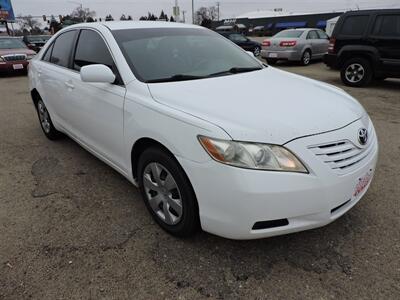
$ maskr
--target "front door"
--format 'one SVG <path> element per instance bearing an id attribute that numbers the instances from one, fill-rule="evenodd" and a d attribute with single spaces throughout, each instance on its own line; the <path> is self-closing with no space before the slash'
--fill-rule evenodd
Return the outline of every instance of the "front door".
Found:
<path id="1" fill-rule="evenodd" d="M 68 97 L 68 119 L 74 126 L 74 136 L 82 142 L 100 154 L 109 161 L 124 171 L 123 156 L 123 117 L 124 99 L 126 91 L 106 42 L 98 32 L 90 29 L 85 29 L 80 31 L 72 64 L 74 72 L 70 79 L 71 88 Z M 117 79 L 113 84 L 107 83 L 91 83 L 83 82 L 80 77 L 80 71 L 81 67 L 91 64 L 102 64 L 108 66 L 114 73 Z"/>

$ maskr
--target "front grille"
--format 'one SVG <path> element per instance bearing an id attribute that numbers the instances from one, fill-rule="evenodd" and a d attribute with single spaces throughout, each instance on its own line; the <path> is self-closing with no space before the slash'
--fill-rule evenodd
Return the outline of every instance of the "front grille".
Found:
<path id="1" fill-rule="evenodd" d="M 362 162 L 365 159 L 372 153 L 376 142 L 374 131 L 372 130 L 369 138 L 369 142 L 367 146 L 363 148 L 358 147 L 352 142 L 348 140 L 343 140 L 334 142 L 311 146 L 308 147 L 313 153 L 333 170 L 339 174 L 345 174 L 357 168 Z"/>
<path id="2" fill-rule="evenodd" d="M 21 61 L 26 60 L 27 56 L 24 54 L 12 54 L 8 55 L 6 55 L 0 56 L 6 61 Z"/>

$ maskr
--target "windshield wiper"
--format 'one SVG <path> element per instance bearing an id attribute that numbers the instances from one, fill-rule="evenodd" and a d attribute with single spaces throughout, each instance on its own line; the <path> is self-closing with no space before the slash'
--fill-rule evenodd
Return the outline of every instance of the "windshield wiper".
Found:
<path id="1" fill-rule="evenodd" d="M 207 77 L 203 76 L 187 75 L 182 74 L 178 74 L 170 77 L 164 78 L 155 79 L 147 80 L 146 83 L 157 83 L 166 82 L 183 81 L 190 80 L 203 79 Z"/>
<path id="2" fill-rule="evenodd" d="M 255 71 L 263 69 L 264 68 L 258 67 L 233 67 L 231 69 L 215 73 L 209 74 L 208 77 L 212 77 L 221 75 L 230 74 L 235 74 L 249 72 Z"/>

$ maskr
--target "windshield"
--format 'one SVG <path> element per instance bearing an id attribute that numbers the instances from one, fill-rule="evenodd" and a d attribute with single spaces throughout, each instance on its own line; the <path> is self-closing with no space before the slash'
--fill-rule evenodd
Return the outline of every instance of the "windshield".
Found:
<path id="1" fill-rule="evenodd" d="M 285 30 L 278 33 L 273 37 L 275 38 L 298 38 L 303 34 L 304 30 Z"/>
<path id="2" fill-rule="evenodd" d="M 262 64 L 226 39 L 216 33 L 203 29 L 173 28 L 152 28 L 150 29 L 130 29 L 113 31 L 113 34 L 117 41 L 126 59 L 132 70 L 139 79 L 145 82 L 156 82 L 199 79 L 214 76 L 222 76 L 242 72 L 258 70 L 262 68 Z"/>
<path id="3" fill-rule="evenodd" d="M 50 37 L 51 36 L 27 36 L 27 40 L 30 42 L 43 42 L 47 41 Z"/>
<path id="4" fill-rule="evenodd" d="M 21 41 L 19 39 L 9 38 L 0 38 L 0 49 L 15 49 L 26 48 L 25 44 Z"/>

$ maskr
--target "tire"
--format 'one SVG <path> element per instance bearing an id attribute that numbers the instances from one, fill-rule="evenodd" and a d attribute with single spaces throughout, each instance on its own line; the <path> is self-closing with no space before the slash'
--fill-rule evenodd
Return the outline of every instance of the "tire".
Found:
<path id="1" fill-rule="evenodd" d="M 374 74 L 370 63 L 367 59 L 361 58 L 353 58 L 346 60 L 341 69 L 341 79 L 344 84 L 348 86 L 355 87 L 361 87 L 366 86 L 371 83 Z"/>
<path id="2" fill-rule="evenodd" d="M 255 57 L 259 57 L 261 54 L 261 48 L 257 46 L 256 46 L 253 51 L 253 53 Z"/>
<path id="3" fill-rule="evenodd" d="M 140 190 L 146 206 L 153 218 L 161 228 L 172 235 L 179 237 L 187 237 L 192 236 L 200 229 L 199 212 L 196 197 L 190 182 L 184 171 L 172 155 L 159 148 L 153 147 L 145 150 L 140 156 L 138 166 L 138 177 Z"/>
<path id="4" fill-rule="evenodd" d="M 41 128 L 46 137 L 50 140 L 56 140 L 62 137 L 63 135 L 62 133 L 55 129 L 54 125 L 53 124 L 49 113 L 42 99 L 39 99 L 36 103 L 36 108 Z"/>
<path id="5" fill-rule="evenodd" d="M 278 60 L 276 59 L 267 58 L 266 60 L 269 65 L 276 65 Z"/>
<path id="6" fill-rule="evenodd" d="M 303 66 L 307 66 L 311 63 L 312 55 L 311 51 L 309 50 L 305 50 L 301 58 L 301 63 Z"/>

